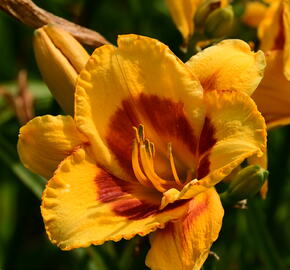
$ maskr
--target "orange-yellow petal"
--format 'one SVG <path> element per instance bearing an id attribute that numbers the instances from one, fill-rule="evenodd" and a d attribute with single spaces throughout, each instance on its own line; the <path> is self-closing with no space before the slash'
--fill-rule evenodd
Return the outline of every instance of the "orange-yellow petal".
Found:
<path id="1" fill-rule="evenodd" d="M 284 0 L 283 3 L 283 30 L 282 37 L 280 38 L 284 39 L 284 46 L 283 51 L 284 49 L 284 56 L 283 54 L 284 60 L 283 58 L 284 66 L 284 71 L 283 69 L 284 74 L 288 81 L 290 81 L 290 4 L 289 0 Z"/>
<path id="2" fill-rule="evenodd" d="M 282 49 L 284 45 L 283 34 L 283 21 L 282 16 L 283 12 L 282 1 L 273 1 L 267 11 L 264 18 L 260 24 L 258 30 L 258 36 L 260 40 L 260 49 L 266 52 L 270 50 L 277 49 Z"/>
<path id="3" fill-rule="evenodd" d="M 266 15 L 264 20 L 260 24 L 258 33 L 260 38 L 261 42 L 260 48 L 266 52 L 276 50 L 283 50 L 283 73 L 287 80 L 290 80 L 290 31 L 290 5 L 289 1 L 285 0 L 286 1 L 276 1 L 272 3 Z"/>
<path id="4" fill-rule="evenodd" d="M 18 152 L 21 160 L 24 165 L 25 166 L 32 171 L 48 179 L 52 176 L 59 163 L 73 152 L 78 147 L 89 142 L 87 140 L 77 129 L 74 120 L 69 116 L 55 116 L 45 115 L 47 116 L 37 117 L 33 119 L 20 129 L 18 145 Z"/>
<path id="5" fill-rule="evenodd" d="M 191 35 L 193 35 L 194 29 L 194 17 L 196 10 L 198 6 L 203 0 L 166 0 L 167 5 L 169 9 L 171 15 L 176 26 L 182 35 L 185 42 L 186 45 Z"/>
<path id="6" fill-rule="evenodd" d="M 199 79 L 202 85 L 205 90 L 233 90 L 245 92 L 246 94 L 251 95 L 262 79 L 265 66 L 265 60 L 263 52 L 260 51 L 256 52 L 252 52 L 248 44 L 240 40 L 225 40 L 215 45 L 210 47 L 193 56 L 186 64 L 189 68 Z"/>
<path id="7" fill-rule="evenodd" d="M 81 131 L 89 137 L 98 163 L 108 169 L 115 175 L 124 179 L 130 177 L 128 169 L 131 157 L 133 139 L 135 135 L 133 126 L 144 125 L 149 139 L 160 146 L 160 133 L 166 137 L 176 134 L 191 136 L 188 121 L 194 124 L 194 133 L 199 134 L 202 124 L 204 106 L 202 101 L 203 91 L 199 82 L 180 60 L 170 51 L 168 47 L 156 40 L 136 35 L 119 36 L 118 43 L 118 48 L 111 46 L 104 46 L 96 49 L 90 58 L 85 68 L 81 73 L 77 84 L 76 95 L 76 122 Z M 183 128 L 184 124 L 189 132 L 184 132 Z M 182 121 L 177 126 L 176 121 Z M 186 123 L 185 117 L 189 119 Z"/>
<path id="8" fill-rule="evenodd" d="M 213 188 L 205 192 L 201 193 L 192 199 L 189 203 L 189 207 L 186 215 L 174 223 L 169 223 L 163 230 L 159 230 L 155 232 L 150 240 L 151 246 L 146 259 L 146 265 L 150 267 L 153 270 L 174 270 L 178 269 L 187 270 L 199 270 L 202 266 L 208 255 L 212 244 L 217 238 L 222 224 L 222 219 L 224 211 L 220 201 L 219 196 Z"/>
<path id="9" fill-rule="evenodd" d="M 261 115 L 252 99 L 242 92 L 232 91 L 208 91 L 205 98 L 207 106 L 206 114 L 208 123 L 205 123 L 203 132 L 201 134 L 201 140 L 204 136 L 205 143 L 200 154 L 199 164 L 197 173 L 199 182 L 190 182 L 181 192 L 180 198 L 191 198 L 196 194 L 211 186 L 215 185 L 225 177 L 231 173 L 231 171 L 244 161 L 244 160 L 253 156 L 262 157 L 266 151 L 266 127 L 264 119 Z"/>
<path id="10" fill-rule="evenodd" d="M 243 22 L 248 25 L 254 28 L 257 28 L 262 20 L 264 19 L 265 14 L 267 10 L 267 6 L 264 3 L 256 1 L 250 1 L 246 3 L 246 8 L 242 18 Z"/>
<path id="11" fill-rule="evenodd" d="M 265 119 L 268 128 L 271 128 L 279 126 L 286 125 L 290 123 L 290 82 L 284 77 L 283 72 L 283 51 L 276 51 L 268 52 L 266 56 L 267 58 L 267 66 L 265 71 L 265 75 L 261 83 L 256 90 L 252 96 L 260 111 Z"/>
<path id="12" fill-rule="evenodd" d="M 101 244 L 105 241 L 110 240 L 118 241 L 122 238 L 129 239 L 137 234 L 144 236 L 158 228 L 162 228 L 166 222 L 177 219 L 184 214 L 188 207 L 186 201 L 181 201 L 162 210 L 159 210 L 160 196 L 156 191 L 131 183 L 118 179 L 96 165 L 96 161 L 89 152 L 91 150 L 80 148 L 62 162 L 53 176 L 49 181 L 43 195 L 43 199 L 41 209 L 47 233 L 52 243 L 57 244 L 61 249 L 66 250 L 81 247 L 85 247 L 91 244 Z"/>

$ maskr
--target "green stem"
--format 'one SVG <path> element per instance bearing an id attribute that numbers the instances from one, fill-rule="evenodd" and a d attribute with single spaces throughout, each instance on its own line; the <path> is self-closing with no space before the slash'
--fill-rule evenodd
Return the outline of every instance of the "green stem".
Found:
<path id="1" fill-rule="evenodd" d="M 87 248 L 86 247 L 87 252 L 90 256 L 93 262 L 96 267 L 97 270 L 109 270 L 104 261 L 100 255 L 96 250 L 95 247 L 91 246 Z"/>
<path id="2" fill-rule="evenodd" d="M 16 156 L 17 156 L 16 152 L 11 144 L 1 134 L 0 136 L 0 158 L 7 167 L 11 169 L 11 170 L 36 196 L 40 199 L 45 185 L 45 181 L 41 177 L 34 174 L 30 172 L 25 168 L 23 166 L 19 161 L 18 159 L 12 158 Z"/>
<path id="3" fill-rule="evenodd" d="M 281 194 L 283 194 L 287 179 L 288 166 L 289 158 L 290 146 L 289 142 L 290 138 L 290 127 L 288 126 L 280 130 L 272 131 L 269 137 L 269 152 L 273 155 L 268 155 L 269 159 L 269 171 L 271 172 L 269 180 L 269 194 L 271 198 L 271 203 L 268 210 L 269 213 L 275 213 L 277 210 L 277 208 L 280 204 L 282 198 Z M 274 140 L 274 135 L 277 131 L 284 135 L 281 142 Z M 274 224 L 273 215 L 270 216 L 270 221 Z M 276 159 L 277 155 L 279 155 L 280 159 Z M 276 179 L 279 179 L 279 183 L 278 185 Z"/>
<path id="4" fill-rule="evenodd" d="M 204 40 L 204 35 L 198 32 L 196 32 L 191 38 L 189 41 L 187 48 L 186 56 L 185 54 L 186 60 L 187 60 L 191 57 L 197 53 L 196 46 L 197 42 Z"/>
<path id="5" fill-rule="evenodd" d="M 134 237 L 136 238 L 134 238 L 127 242 L 125 247 L 119 260 L 118 264 L 120 269 L 123 270 L 129 269 L 131 268 L 133 252 L 138 240 L 138 238 Z"/>
<path id="6" fill-rule="evenodd" d="M 101 246 L 102 248 L 102 249 L 110 259 L 116 261 L 118 257 L 117 251 L 116 251 L 114 243 L 111 241 L 109 241 L 105 243 Z"/>
<path id="7" fill-rule="evenodd" d="M 249 208 L 247 212 L 247 217 L 248 225 L 254 238 L 258 248 L 261 258 L 267 268 L 265 269 L 274 270 L 286 269 L 282 262 L 281 258 L 280 258 L 276 247 L 271 237 L 271 234 L 266 226 L 264 217 L 260 207 L 257 202 L 253 199 L 254 200 L 249 200 L 248 204 Z"/>

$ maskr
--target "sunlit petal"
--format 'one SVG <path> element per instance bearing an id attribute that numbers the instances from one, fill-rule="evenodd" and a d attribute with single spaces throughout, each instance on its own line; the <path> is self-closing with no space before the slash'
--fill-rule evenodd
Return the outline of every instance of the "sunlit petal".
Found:
<path id="1" fill-rule="evenodd" d="M 233 90 L 245 92 L 246 94 L 251 95 L 262 79 L 265 66 L 265 60 L 263 52 L 259 51 L 255 53 L 251 49 L 248 44 L 240 40 L 225 40 L 215 45 L 210 47 L 193 56 L 186 64 L 190 69 L 199 79 L 202 85 L 205 90 Z"/>
<path id="2" fill-rule="evenodd" d="M 77 129 L 74 120 L 69 116 L 53 116 L 47 115 L 40 117 L 36 117 L 20 129 L 20 132 L 18 144 L 18 153 L 23 164 L 32 171 L 48 179 L 52 176 L 59 163 L 73 152 L 78 147 L 89 142 L 87 140 Z"/>
<path id="3" fill-rule="evenodd" d="M 43 217 L 48 235 L 51 241 L 56 244 L 62 249 L 67 250 L 80 247 L 85 247 L 91 244 L 101 244 L 105 241 L 110 240 L 118 241 L 122 238 L 129 239 L 138 234 L 143 236 L 158 228 L 162 228 L 166 222 L 177 219 L 185 212 L 188 206 L 185 200 L 159 211 L 160 196 L 156 191 L 123 181 L 113 176 L 96 165 L 96 162 L 85 149 L 80 148 L 60 164 L 55 174 L 49 181 L 43 195 L 43 199 L 41 208 Z"/>
<path id="4" fill-rule="evenodd" d="M 252 96 L 260 111 L 265 119 L 268 128 L 271 128 L 283 125 L 290 124 L 290 83 L 283 74 L 283 51 L 273 51 L 268 53 L 267 54 L 267 66 L 265 71 L 265 75 L 261 83 L 256 90 Z"/>
<path id="5" fill-rule="evenodd" d="M 208 256 L 211 245 L 217 238 L 221 227 L 223 214 L 224 212 L 217 192 L 213 189 L 209 189 L 209 190 L 198 195 L 190 201 L 189 205 L 190 205 L 186 215 L 174 223 L 169 223 L 163 230 L 159 230 L 154 233 L 151 238 L 151 248 L 148 253 L 146 260 L 146 264 L 153 270 L 174 270 L 178 269 L 189 270 L 199 270 Z"/>
<path id="6" fill-rule="evenodd" d="M 189 183 L 182 192 L 182 198 L 189 198 L 211 186 L 215 185 L 231 172 L 235 168 L 246 159 L 253 156 L 261 157 L 265 154 L 266 148 L 266 137 L 265 122 L 252 99 L 245 94 L 235 91 L 209 91 L 206 95 L 207 112 L 206 113 L 208 121 L 207 126 L 204 125 L 205 132 L 201 134 L 201 138 L 205 136 L 206 143 L 202 149 L 199 162 L 198 173 L 197 173 L 199 181 L 195 183 Z"/>

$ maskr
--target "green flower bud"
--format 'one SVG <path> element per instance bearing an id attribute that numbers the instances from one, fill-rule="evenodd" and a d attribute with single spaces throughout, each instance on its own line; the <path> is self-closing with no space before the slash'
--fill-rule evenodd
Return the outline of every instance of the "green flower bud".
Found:
<path id="1" fill-rule="evenodd" d="M 260 189 L 268 177 L 269 174 L 268 171 L 257 165 L 250 165 L 240 170 L 233 178 L 228 188 L 225 192 L 220 195 L 223 202 L 227 204 L 233 204 L 237 202 L 248 198 L 258 193 Z"/>
<path id="2" fill-rule="evenodd" d="M 225 36 L 230 33 L 230 32 L 232 28 L 234 18 L 234 14 L 233 10 L 231 6 L 226 6 L 228 7 L 219 8 L 213 11 L 207 18 L 205 22 L 205 34 L 210 38 L 219 38 Z"/>
<path id="3" fill-rule="evenodd" d="M 205 21 L 209 15 L 211 13 L 216 9 L 220 8 L 221 4 L 221 1 L 219 0 L 207 0 L 203 2 L 202 3 L 198 8 L 196 12 L 194 20 L 195 20 L 195 25 L 198 26 L 203 26 L 205 23 Z"/>

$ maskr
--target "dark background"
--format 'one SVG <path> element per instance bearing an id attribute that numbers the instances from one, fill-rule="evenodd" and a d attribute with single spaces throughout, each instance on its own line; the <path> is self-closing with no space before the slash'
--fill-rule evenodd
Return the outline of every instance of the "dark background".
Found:
<path id="1" fill-rule="evenodd" d="M 149 247 L 148 239 L 137 237 L 130 241 L 123 240 L 118 243 L 109 242 L 103 246 L 64 252 L 51 244 L 47 239 L 40 214 L 40 201 L 36 195 L 43 187 L 43 179 L 29 173 L 19 162 L 16 150 L 17 135 L 20 124 L 13 111 L 5 99 L 0 96 L 0 270 L 37 269 L 72 270 L 76 269 L 101 270 L 138 270 L 147 269 L 144 265 L 145 255 Z M 267 199 L 263 201 L 257 196 L 249 201 L 249 210 L 244 210 L 231 208 L 226 210 L 223 227 L 218 240 L 211 249 L 220 257 L 219 261 L 211 254 L 203 269 L 235 270 L 244 269 L 265 270 L 290 269 L 290 164 L 289 159 L 290 141 L 290 127 L 283 127 L 269 132 L 269 191 Z M 168 45 L 182 60 L 187 60 L 179 49 L 182 40 L 169 15 L 163 0 L 146 0 L 142 1 L 132 0 L 39 0 L 34 2 L 46 10 L 97 31 L 114 44 L 118 34 L 133 33 L 154 37 Z M 0 11 L 0 87 L 13 94 L 17 92 L 17 75 L 22 68 L 28 72 L 29 89 L 35 97 L 35 115 L 51 114 L 56 115 L 62 112 L 43 83 L 35 62 L 32 47 L 33 30 L 16 21 Z M 231 36 L 255 40 L 255 30 L 239 25 Z"/>

